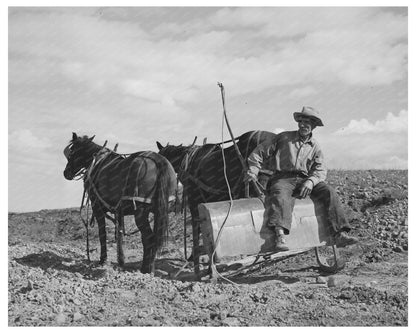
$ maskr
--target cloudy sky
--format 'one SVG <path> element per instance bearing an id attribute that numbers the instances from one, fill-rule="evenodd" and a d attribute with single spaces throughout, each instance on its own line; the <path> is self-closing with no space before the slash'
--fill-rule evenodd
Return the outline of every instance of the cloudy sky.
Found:
<path id="1" fill-rule="evenodd" d="M 106 139 L 110 148 L 119 142 L 118 152 L 127 153 L 142 150 L 157 150 L 155 141 L 190 144 L 197 135 L 199 144 L 206 136 L 211 143 L 221 141 L 222 103 L 217 81 L 225 86 L 227 113 L 235 136 L 256 129 L 276 132 L 297 129 L 292 114 L 307 104 L 320 110 L 325 127 L 317 129 L 314 134 L 323 148 L 328 169 L 408 169 L 408 62 L 407 9 L 403 7 L 231 7 L 116 7 L 48 8 L 9 7 L 8 15 L 8 211 L 26 211 L 80 206 L 83 183 L 65 180 L 62 173 L 67 161 L 62 153 L 73 132 L 96 136 L 95 142 L 102 144 Z"/>

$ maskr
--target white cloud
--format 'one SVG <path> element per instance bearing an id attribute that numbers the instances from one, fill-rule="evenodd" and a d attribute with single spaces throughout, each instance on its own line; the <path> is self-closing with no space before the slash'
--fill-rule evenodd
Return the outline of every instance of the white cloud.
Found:
<path id="1" fill-rule="evenodd" d="M 340 134 L 336 132 L 330 133 L 323 133 L 317 132 L 316 136 L 323 150 L 327 165 L 330 169 L 407 169 L 408 161 L 408 149 L 407 128 L 403 128 L 407 123 L 405 115 L 407 111 L 401 111 L 397 116 L 387 115 L 384 119 L 371 123 L 367 121 L 360 122 L 359 125 L 354 124 L 350 129 L 349 135 Z"/>
<path id="2" fill-rule="evenodd" d="M 380 85 L 388 84 L 404 77 L 407 70 L 406 64 L 407 60 L 407 21 L 401 16 L 383 12 L 378 9 L 359 8 L 272 8 L 265 10 L 257 8 L 238 8 L 233 10 L 225 8 L 217 13 L 217 26 L 233 28 L 241 26 L 256 32 L 250 35 L 244 30 L 244 38 L 235 32 L 236 39 L 253 39 L 264 40 L 265 36 L 275 40 L 271 43 L 262 42 L 263 54 L 271 53 L 273 66 L 269 66 L 268 62 L 260 61 L 261 56 L 256 56 L 260 63 L 267 65 L 271 73 L 275 74 L 278 84 L 280 77 L 287 84 L 301 82 L 305 80 L 319 82 L 335 82 L 340 81 L 350 85 L 361 85 L 365 84 Z M 240 49 L 240 55 L 244 56 L 246 50 Z M 276 64 L 282 65 L 276 69 Z"/>
<path id="3" fill-rule="evenodd" d="M 360 154 L 356 155 L 349 149 L 345 149 L 342 155 L 336 152 L 331 155 L 327 160 L 328 169 L 358 170 L 356 169 L 408 169 L 408 160 L 406 156 L 392 156 L 388 154 L 376 154 L 371 156 L 371 160 L 368 158 L 366 158 Z M 359 151 L 360 147 L 355 145 L 354 148 Z"/>
<path id="4" fill-rule="evenodd" d="M 408 167 L 408 160 L 406 159 L 401 158 L 397 156 L 392 156 L 386 160 L 384 165 L 382 165 L 382 168 L 387 169 L 407 169 Z"/>
<path id="5" fill-rule="evenodd" d="M 126 80 L 121 84 L 126 93 L 130 94 L 135 95 L 142 98 L 147 99 L 154 101 L 160 101 L 164 96 L 166 99 L 166 95 L 161 95 L 161 91 L 165 90 L 163 89 L 163 83 L 153 82 L 147 82 L 143 80 Z"/>
<path id="6" fill-rule="evenodd" d="M 38 150 L 43 150 L 52 146 L 52 143 L 46 138 L 40 138 L 36 136 L 28 129 L 20 129 L 16 130 L 9 135 L 9 146 L 14 149 L 28 151 L 33 149 Z"/>
<path id="7" fill-rule="evenodd" d="M 273 131 L 273 133 L 277 133 L 276 134 L 286 131 L 285 129 L 281 128 L 275 128 Z"/>
<path id="8" fill-rule="evenodd" d="M 118 21 L 116 9 L 111 11 L 111 20 L 91 15 L 91 11 L 72 10 L 53 12 L 49 15 L 33 12 L 13 16 L 9 28 L 9 46 L 11 54 L 20 54 L 40 65 L 26 72 L 34 81 L 53 73 L 102 92 L 116 88 L 125 93 L 142 96 L 154 100 L 158 98 L 168 106 L 179 100 L 185 102 L 198 101 L 207 86 L 221 80 L 230 87 L 233 95 L 258 92 L 272 87 L 309 82 L 343 83 L 350 85 L 386 85 L 404 77 L 407 70 L 407 21 L 401 16 L 382 12 L 378 9 L 359 8 L 282 8 L 244 7 L 240 8 L 222 8 L 210 15 L 187 19 L 167 22 L 167 26 L 176 26 L 175 31 L 171 33 L 167 30 L 157 39 L 146 31 L 134 21 L 123 21 L 126 11 L 120 10 Z M 11 82 L 17 80 L 20 66 L 15 65 L 16 57 L 10 56 Z M 292 92 L 302 95 L 314 93 L 311 88 Z M 177 33 L 186 30 L 185 38 L 177 39 Z M 139 82 L 142 92 L 134 88 Z M 47 65 L 38 62 L 43 59 Z"/>
<path id="9" fill-rule="evenodd" d="M 333 134 L 340 135 L 362 134 L 369 133 L 403 133 L 407 132 L 408 126 L 408 114 L 407 110 L 401 110 L 397 116 L 390 112 L 387 114 L 385 119 L 379 120 L 373 123 L 364 118 L 357 120 L 351 120 L 347 127 L 339 129 Z"/>
<path id="10" fill-rule="evenodd" d="M 294 98 L 299 98 L 309 96 L 317 93 L 316 89 L 312 88 L 314 87 L 307 86 L 305 87 L 293 89 L 289 94 L 289 97 Z"/>

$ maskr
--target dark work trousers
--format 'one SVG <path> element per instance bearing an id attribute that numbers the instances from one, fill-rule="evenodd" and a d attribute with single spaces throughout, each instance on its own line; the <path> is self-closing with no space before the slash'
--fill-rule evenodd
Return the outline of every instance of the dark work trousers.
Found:
<path id="1" fill-rule="evenodd" d="M 267 224 L 270 228 L 280 227 L 284 229 L 285 234 L 289 234 L 291 228 L 292 218 L 292 214 L 296 197 L 299 193 L 298 188 L 307 178 L 299 176 L 291 176 L 281 178 L 273 177 L 269 180 L 265 201 L 265 205 L 267 220 Z M 350 225 L 346 219 L 338 197 L 334 189 L 325 183 L 321 182 L 315 185 L 310 195 L 311 199 L 315 202 L 319 202 L 324 208 L 324 212 L 328 222 L 331 233 L 335 234 L 341 231 L 350 231 Z"/>

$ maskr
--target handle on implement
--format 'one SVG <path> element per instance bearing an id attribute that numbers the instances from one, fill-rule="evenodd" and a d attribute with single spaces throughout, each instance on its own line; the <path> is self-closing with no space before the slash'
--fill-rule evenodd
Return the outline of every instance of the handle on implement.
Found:
<path id="1" fill-rule="evenodd" d="M 246 173 L 248 169 L 245 161 L 240 151 L 238 146 L 235 141 L 235 139 L 230 126 L 229 123 L 226 111 L 225 102 L 225 91 L 224 87 L 222 83 L 218 82 L 218 86 L 220 87 L 223 107 L 223 112 L 226 123 L 228 129 L 236 151 L 238 157 L 242 165 L 243 171 L 245 173 Z M 258 183 L 254 181 L 253 181 L 253 186 L 254 188 L 256 193 L 263 202 L 264 192 L 260 188 Z M 248 181 L 245 185 L 245 197 L 249 199 L 249 184 Z"/>

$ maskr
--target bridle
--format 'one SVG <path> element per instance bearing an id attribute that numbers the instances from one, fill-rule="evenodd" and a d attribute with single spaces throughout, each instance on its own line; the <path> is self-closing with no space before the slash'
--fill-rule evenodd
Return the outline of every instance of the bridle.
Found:
<path id="1" fill-rule="evenodd" d="M 93 156 L 93 158 L 91 162 L 88 166 L 82 167 L 81 167 L 79 171 L 75 173 L 73 178 L 71 179 L 77 181 L 81 179 L 84 179 L 86 174 L 87 174 L 88 170 L 92 168 L 92 167 L 95 163 L 95 156 Z M 71 148 L 73 147 L 73 143 L 71 142 L 69 145 L 64 148 L 64 152 L 63 152 L 69 163 L 69 161 L 73 154 L 73 152 Z"/>

